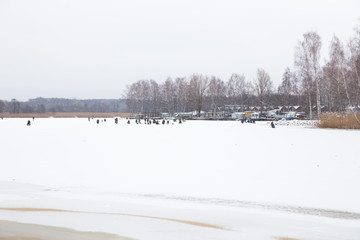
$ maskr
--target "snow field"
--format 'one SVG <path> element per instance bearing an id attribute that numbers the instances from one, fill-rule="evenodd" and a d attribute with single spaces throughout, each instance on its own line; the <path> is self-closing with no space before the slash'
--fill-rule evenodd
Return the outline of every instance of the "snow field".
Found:
<path id="1" fill-rule="evenodd" d="M 96 124 L 95 120 L 79 119 L 37 119 L 27 128 L 25 119 L 0 119 L 0 145 L 2 149 L 0 175 L 0 208 L 23 207 L 64 209 L 85 212 L 73 213 L 0 211 L 9 220 L 68 227 L 86 231 L 102 231 L 142 239 L 205 239 L 237 239 L 242 236 L 248 239 L 273 239 L 277 236 L 296 236 L 305 239 L 358 239 L 359 220 L 341 220 L 271 211 L 260 208 L 241 208 L 221 203 L 221 199 L 229 202 L 233 201 L 308 208 L 327 209 L 337 211 L 360 212 L 360 195 L 356 188 L 360 178 L 360 162 L 357 158 L 359 131 L 328 130 L 299 126 L 278 126 L 273 130 L 268 123 L 244 124 L 240 122 L 191 121 L 181 124 L 175 123 L 168 125 L 137 125 L 133 121 L 129 126 L 123 118 L 117 126 L 112 119 Z M 153 217 L 188 220 L 211 224 L 235 230 L 235 233 L 218 229 L 206 228 Z M 122 213 L 118 215 L 96 214 L 92 212 Z M 87 219 L 86 224 L 78 219 Z M 100 224 L 109 221 L 115 224 Z M 201 203 L 192 199 L 202 199 Z"/>

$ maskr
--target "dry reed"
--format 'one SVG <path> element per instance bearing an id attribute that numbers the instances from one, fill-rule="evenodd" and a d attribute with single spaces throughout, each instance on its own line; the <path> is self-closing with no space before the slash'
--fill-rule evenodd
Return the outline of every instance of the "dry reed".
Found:
<path id="1" fill-rule="evenodd" d="M 320 128 L 328 128 L 349 129 L 360 129 L 360 124 L 358 121 L 355 117 L 353 113 L 342 113 L 344 114 L 338 113 L 329 113 L 327 114 L 323 114 L 320 119 L 318 126 Z M 357 118 L 360 119 L 360 114 L 357 114 Z"/>

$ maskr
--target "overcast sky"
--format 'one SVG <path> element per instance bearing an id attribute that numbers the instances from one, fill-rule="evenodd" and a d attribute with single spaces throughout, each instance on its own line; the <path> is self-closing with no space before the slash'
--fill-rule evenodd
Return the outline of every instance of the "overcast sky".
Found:
<path id="1" fill-rule="evenodd" d="M 244 74 L 247 80 L 254 80 L 257 67 L 265 69 L 276 86 L 280 83 L 282 74 L 287 66 L 293 67 L 295 46 L 306 31 L 318 31 L 323 43 L 322 55 L 326 58 L 329 42 L 335 33 L 344 42 L 352 36 L 354 27 L 359 24 L 360 0 L 323 1 L 309 0 L 255 0 L 250 1 L 232 0 L 99 0 L 0 0 L 0 99 L 8 100 L 15 98 L 22 101 L 38 97 L 59 97 L 83 99 L 94 98 L 121 98 L 126 86 L 140 79 L 153 79 L 160 83 L 168 77 L 187 77 L 194 73 L 200 73 L 219 77 L 226 82 L 232 73 Z"/>

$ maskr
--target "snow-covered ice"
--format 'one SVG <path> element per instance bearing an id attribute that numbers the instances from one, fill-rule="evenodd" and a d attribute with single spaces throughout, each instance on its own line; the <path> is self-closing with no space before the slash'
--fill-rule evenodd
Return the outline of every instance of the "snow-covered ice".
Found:
<path id="1" fill-rule="evenodd" d="M 133 121 L 129 126 L 123 118 L 118 125 L 111 119 L 96 125 L 96 121 L 78 118 L 65 119 L 35 119 L 30 127 L 26 126 L 27 119 L 0 119 L 1 146 L 0 191 L 0 220 L 69 228 L 81 231 L 104 232 L 137 239 L 280 239 L 284 237 L 296 239 L 321 239 L 325 240 L 360 239 L 360 194 L 357 186 L 360 181 L 359 131 L 319 129 L 306 125 L 277 125 L 275 129 L 270 128 L 269 122 L 243 123 L 236 121 L 187 121 L 182 124 L 174 123 L 167 125 L 137 125 Z"/>

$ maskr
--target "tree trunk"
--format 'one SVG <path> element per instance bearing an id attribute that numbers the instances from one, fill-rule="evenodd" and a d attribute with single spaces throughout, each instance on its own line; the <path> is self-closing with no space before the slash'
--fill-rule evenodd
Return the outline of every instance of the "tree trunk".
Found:
<path id="1" fill-rule="evenodd" d="M 312 107 L 311 98 L 311 94 L 310 92 L 308 96 L 309 104 L 309 117 L 311 121 L 312 119 Z"/>
<path id="2" fill-rule="evenodd" d="M 360 120 L 357 115 L 353 108 L 352 107 L 351 101 L 348 91 L 347 83 L 345 75 L 343 68 L 341 72 L 344 83 L 345 90 L 349 105 L 350 109 L 359 125 L 360 125 Z"/>
<path id="3" fill-rule="evenodd" d="M 316 92 L 317 108 L 317 118 L 320 119 L 321 113 L 321 108 L 320 95 L 319 80 L 317 77 L 316 82 Z"/>

